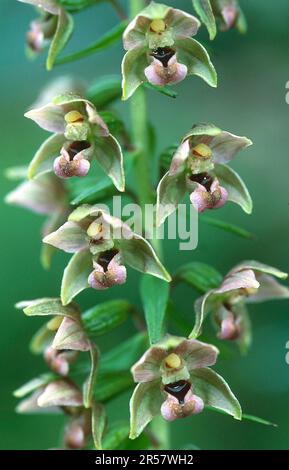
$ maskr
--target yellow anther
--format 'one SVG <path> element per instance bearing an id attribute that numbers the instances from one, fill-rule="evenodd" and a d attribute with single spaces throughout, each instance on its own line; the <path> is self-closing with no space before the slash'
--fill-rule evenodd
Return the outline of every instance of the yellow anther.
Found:
<path id="1" fill-rule="evenodd" d="M 65 116 L 65 120 L 67 124 L 71 124 L 79 121 L 83 121 L 83 115 L 79 112 L 75 110 L 68 112 Z"/>
<path id="2" fill-rule="evenodd" d="M 164 20 L 160 19 L 156 19 L 152 21 L 150 25 L 150 29 L 154 32 L 159 34 L 164 32 L 166 28 L 166 24 L 165 24 Z"/>
<path id="3" fill-rule="evenodd" d="M 165 359 L 165 365 L 169 368 L 176 369 L 180 367 L 181 363 L 181 359 L 177 354 L 173 353 L 170 353 Z"/>
<path id="4" fill-rule="evenodd" d="M 62 322 L 63 318 L 62 316 L 57 316 L 53 318 L 47 323 L 47 328 L 52 331 L 57 331 L 60 326 Z"/>
<path id="5" fill-rule="evenodd" d="M 192 148 L 192 152 L 194 156 L 204 158 L 210 158 L 212 155 L 212 151 L 210 147 L 205 144 L 201 143 Z"/>
<path id="6" fill-rule="evenodd" d="M 95 221 L 96 222 L 92 222 L 90 226 L 88 227 L 87 231 L 87 235 L 91 238 L 95 238 L 99 236 L 102 232 L 103 228 L 102 224 L 99 223 Z"/>

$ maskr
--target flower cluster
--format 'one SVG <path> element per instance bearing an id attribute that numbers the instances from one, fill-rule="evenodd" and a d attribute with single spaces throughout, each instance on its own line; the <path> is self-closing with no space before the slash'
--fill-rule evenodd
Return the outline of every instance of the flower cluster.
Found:
<path id="1" fill-rule="evenodd" d="M 53 316 L 50 320 L 45 324 L 33 338 L 31 346 L 34 353 L 42 353 L 48 366 L 56 374 L 46 374 L 26 384 L 14 393 L 18 398 L 30 394 L 18 406 L 17 410 L 22 413 L 45 411 L 52 408 L 62 410 L 69 418 L 69 422 L 64 431 L 63 442 L 64 448 L 73 449 L 84 448 L 91 436 L 93 428 L 98 425 L 96 416 L 104 412 L 102 406 L 94 401 L 93 392 L 96 376 L 98 357 L 98 352 L 93 342 L 91 342 L 82 322 L 79 307 L 75 304 L 71 304 L 64 307 L 59 299 L 46 298 L 32 301 L 20 302 L 17 307 L 23 309 L 25 314 L 29 316 Z M 83 385 L 83 390 L 69 377 L 70 367 L 76 360 L 80 352 L 86 352 L 90 351 L 91 361 L 91 370 L 88 378 Z"/>
<path id="2" fill-rule="evenodd" d="M 216 209 L 222 207 L 228 200 L 239 204 L 247 214 L 252 211 L 252 202 L 246 186 L 240 178 L 227 164 L 241 150 L 253 143 L 245 137 L 240 137 L 222 130 L 211 124 L 196 124 L 192 129 L 183 139 L 172 159 L 169 170 L 159 183 L 157 191 L 158 195 L 157 208 L 158 221 L 160 225 L 175 209 L 188 190 L 192 204 L 198 212 L 203 212 L 207 209 Z"/>
<path id="3" fill-rule="evenodd" d="M 216 72 L 204 47 L 191 37 L 197 34 L 200 23 L 196 18 L 182 11 L 152 1 L 128 26 L 124 33 L 123 38 L 124 47 L 127 51 L 122 63 L 123 85 L 123 99 L 128 99 L 143 82 L 148 82 L 154 85 L 162 86 L 177 83 L 185 79 L 189 75 L 198 75 L 211 86 L 215 87 L 217 82 Z"/>

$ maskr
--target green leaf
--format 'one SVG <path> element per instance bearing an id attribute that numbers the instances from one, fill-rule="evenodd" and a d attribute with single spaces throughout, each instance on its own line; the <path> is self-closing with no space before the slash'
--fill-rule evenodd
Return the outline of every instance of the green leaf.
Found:
<path id="1" fill-rule="evenodd" d="M 169 282 L 172 280 L 169 274 L 158 258 L 155 252 L 150 244 L 142 237 L 136 234 L 134 234 L 132 238 L 126 239 L 124 238 L 117 241 L 122 251 L 123 258 L 125 263 L 132 267 L 132 268 L 144 273 L 149 274 Z"/>
<path id="2" fill-rule="evenodd" d="M 129 424 L 124 422 L 115 422 L 117 423 L 113 423 L 112 429 L 109 430 L 105 437 L 103 441 L 103 449 L 106 450 L 115 450 L 119 448 L 125 442 L 129 435 Z"/>
<path id="3" fill-rule="evenodd" d="M 229 194 L 228 200 L 236 203 L 248 214 L 252 214 L 253 205 L 251 197 L 247 188 L 245 184 L 237 173 L 233 170 L 229 166 L 221 164 L 215 164 L 215 173 L 220 183 L 220 185 L 225 187 Z"/>
<path id="4" fill-rule="evenodd" d="M 127 320 L 128 316 L 133 310 L 133 306 L 128 302 L 124 300 L 112 300 L 98 305 L 90 309 L 83 313 L 82 318 L 83 324 L 88 334 L 92 336 L 99 336 L 107 333 L 121 324 Z"/>
<path id="5" fill-rule="evenodd" d="M 247 414 L 242 413 L 242 421 L 245 420 L 251 421 L 256 423 L 268 426 L 278 427 L 278 425 L 274 423 L 259 417 Z M 225 415 L 227 414 L 226 412 L 220 409 L 215 408 L 211 406 L 206 406 L 206 409 Z"/>
<path id="6" fill-rule="evenodd" d="M 191 262 L 180 267 L 175 274 L 174 278 L 176 282 L 182 281 L 193 287 L 199 291 L 199 292 L 204 293 L 211 289 L 218 287 L 222 283 L 223 277 L 216 269 L 211 266 L 204 263 L 196 262 Z"/>
<path id="7" fill-rule="evenodd" d="M 133 387 L 133 380 L 130 372 L 125 372 L 119 373 L 101 373 L 98 375 L 97 386 L 95 389 L 94 396 L 96 400 L 102 402 L 106 402 L 126 391 Z"/>
<path id="8" fill-rule="evenodd" d="M 94 388 L 97 374 L 99 357 L 99 352 L 95 345 L 91 343 L 90 352 L 91 363 L 91 367 L 89 375 L 87 379 L 83 385 L 83 403 L 85 408 L 90 408 L 92 405 Z"/>
<path id="9" fill-rule="evenodd" d="M 205 48 L 201 44 L 195 40 L 191 38 L 185 38 L 183 39 L 176 40 L 176 46 L 178 49 L 178 56 L 179 62 L 185 64 L 188 69 L 188 75 L 194 75 L 198 76 L 204 80 L 207 84 L 213 87 L 217 87 L 217 76 L 216 71 Z"/>
<path id="10" fill-rule="evenodd" d="M 98 108 L 104 108 L 106 107 L 116 100 L 121 98 L 122 89 L 120 76 L 106 76 L 99 79 L 88 88 L 87 93 L 87 99 L 91 102 Z"/>
<path id="11" fill-rule="evenodd" d="M 111 198 L 113 195 L 117 194 L 116 188 L 114 187 L 109 179 L 105 178 L 99 181 L 98 181 L 90 187 L 88 187 L 72 200 L 71 203 L 73 205 L 77 205 L 86 203 L 88 204 L 93 203 L 93 204 L 104 201 Z"/>
<path id="12" fill-rule="evenodd" d="M 67 63 L 75 61 L 96 53 L 100 52 L 106 49 L 114 44 L 120 40 L 125 29 L 127 25 L 127 21 L 122 21 L 115 26 L 109 31 L 107 32 L 95 42 L 86 48 L 82 50 L 68 55 L 57 60 L 56 63 L 58 65 Z"/>
<path id="13" fill-rule="evenodd" d="M 211 4 L 211 0 L 193 0 L 193 6 L 201 20 L 205 25 L 209 33 L 210 38 L 212 41 L 215 37 L 217 32 L 216 23 L 214 15 Z"/>
<path id="14" fill-rule="evenodd" d="M 122 62 L 122 75 L 123 79 L 122 84 L 122 99 L 125 100 L 129 99 L 141 84 L 146 81 L 144 74 L 144 70 L 148 64 L 147 58 L 146 51 L 145 47 L 141 46 L 142 47 L 136 47 L 128 51 L 125 55 Z"/>
<path id="15" fill-rule="evenodd" d="M 89 251 L 85 250 L 74 254 L 70 260 L 67 266 L 64 271 L 61 288 L 61 299 L 63 304 L 66 305 L 70 303 L 73 299 L 76 296 L 85 289 L 89 287 L 88 280 L 89 275 L 93 269 L 91 255 Z"/>
<path id="16" fill-rule="evenodd" d="M 242 414 L 242 420 L 248 420 L 260 424 L 268 426 L 278 427 L 278 425 L 274 423 L 269 421 L 262 418 L 247 414 Z"/>
<path id="17" fill-rule="evenodd" d="M 106 426 L 106 421 L 107 421 L 105 409 L 103 405 L 98 403 L 94 403 L 92 407 L 92 433 L 94 445 L 97 451 L 98 450 L 103 450 L 102 441 Z"/>
<path id="18" fill-rule="evenodd" d="M 254 235 L 246 230 L 233 224 L 217 219 L 201 215 L 203 216 L 200 217 L 200 221 L 204 223 L 215 227 L 233 234 L 246 239 L 253 239 Z"/>
<path id="19" fill-rule="evenodd" d="M 164 325 L 165 317 L 169 295 L 169 284 L 155 277 L 144 276 L 141 283 L 141 294 L 149 337 L 151 344 L 158 342 L 164 334 Z"/>
<path id="20" fill-rule="evenodd" d="M 67 43 L 73 31 L 74 25 L 73 19 L 71 15 L 66 13 L 64 9 L 60 8 L 59 12 L 57 24 L 57 28 L 53 38 L 50 46 L 46 63 L 46 67 L 48 71 L 52 70 L 54 64 L 57 57 Z"/>
<path id="21" fill-rule="evenodd" d="M 106 373 L 111 372 L 120 372 L 129 370 L 132 366 L 139 358 L 144 352 L 148 345 L 147 337 L 146 333 L 138 333 L 120 344 L 112 349 L 108 350 L 102 357 L 101 362 L 101 371 Z"/>
<path id="22" fill-rule="evenodd" d="M 29 165 L 28 172 L 28 178 L 32 179 L 42 174 L 52 171 L 53 161 L 56 157 L 60 155 L 60 151 L 62 146 L 65 141 L 65 137 L 60 134 L 55 134 L 50 137 L 44 142 L 36 153 Z"/>
<path id="23" fill-rule="evenodd" d="M 162 86 L 154 85 L 148 82 L 147 82 L 143 84 L 144 87 L 150 90 L 159 92 L 160 93 L 172 98 L 176 98 L 178 96 L 177 92 L 176 92 L 169 87 L 167 86 Z"/>
<path id="24" fill-rule="evenodd" d="M 194 389 L 194 393 L 202 398 L 206 406 L 208 405 L 214 408 L 221 410 L 239 420 L 242 420 L 242 413 L 240 405 L 237 399 L 224 379 L 210 368 L 202 368 L 191 372 L 191 376 Z"/>
<path id="25" fill-rule="evenodd" d="M 142 432 L 147 425 L 151 422 L 154 417 L 160 414 L 160 410 L 163 400 L 161 392 L 161 385 L 159 380 L 145 383 L 140 383 L 136 386 L 130 401 L 130 438 L 133 439 L 137 438 Z"/>

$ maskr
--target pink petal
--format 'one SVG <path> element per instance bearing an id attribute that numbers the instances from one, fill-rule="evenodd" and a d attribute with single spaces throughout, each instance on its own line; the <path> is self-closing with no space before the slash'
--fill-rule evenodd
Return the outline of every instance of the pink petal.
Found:
<path id="1" fill-rule="evenodd" d="M 147 79 L 151 84 L 159 86 L 164 86 L 168 84 L 178 83 L 185 79 L 187 75 L 187 67 L 183 64 L 178 63 L 175 54 L 169 61 L 167 67 L 164 67 L 161 61 L 157 59 L 153 58 L 151 65 L 145 68 L 144 72 Z"/>
<path id="2" fill-rule="evenodd" d="M 161 407 L 161 413 L 164 419 L 168 421 L 172 421 L 202 412 L 204 407 L 204 403 L 201 398 L 193 394 L 191 390 L 186 395 L 184 403 L 180 404 L 178 400 L 175 397 L 168 395 L 168 397 Z"/>

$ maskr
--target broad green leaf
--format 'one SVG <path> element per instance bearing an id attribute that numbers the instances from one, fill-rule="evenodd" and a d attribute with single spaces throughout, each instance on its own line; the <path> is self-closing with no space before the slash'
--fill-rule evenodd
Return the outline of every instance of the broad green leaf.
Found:
<path id="1" fill-rule="evenodd" d="M 120 76 L 107 76 L 99 79 L 89 87 L 86 94 L 88 100 L 94 104 L 98 108 L 103 108 L 108 106 L 116 100 L 121 98 L 122 89 L 121 84 L 121 80 Z"/>
<path id="2" fill-rule="evenodd" d="M 123 258 L 125 263 L 132 267 L 132 268 L 144 273 L 149 274 L 169 282 L 171 281 L 171 277 L 162 264 L 156 254 L 151 245 L 145 239 L 135 233 L 132 238 L 126 239 L 124 238 L 117 241 L 122 251 Z"/>
<path id="3" fill-rule="evenodd" d="M 211 266 L 204 263 L 196 262 L 191 262 L 180 267 L 175 274 L 174 279 L 177 283 L 178 282 L 182 281 L 193 287 L 202 293 L 206 293 L 209 290 L 217 287 L 222 283 L 223 277 L 216 269 Z"/>
<path id="4" fill-rule="evenodd" d="M 150 342 L 152 344 L 160 341 L 164 334 L 164 327 L 165 317 L 169 295 L 169 286 L 167 282 L 157 278 L 148 276 L 144 276 L 141 283 L 141 296 L 144 309 Z"/>
<path id="5" fill-rule="evenodd" d="M 185 64 L 188 69 L 188 75 L 194 75 L 198 76 L 204 80 L 207 84 L 213 87 L 217 87 L 217 74 L 215 69 L 206 50 L 200 43 L 195 40 L 191 38 L 187 38 L 183 39 L 176 40 L 176 46 L 178 49 L 178 58 L 179 62 Z"/>
<path id="6" fill-rule="evenodd" d="M 62 146 L 65 141 L 65 137 L 60 134 L 55 134 L 50 137 L 44 142 L 36 153 L 29 165 L 28 172 L 28 178 L 32 179 L 45 173 L 52 171 L 54 159 L 60 155 L 60 151 Z"/>
<path id="7" fill-rule="evenodd" d="M 246 230 L 233 224 L 217 219 L 201 215 L 203 216 L 200 217 L 200 221 L 207 224 L 228 232 L 238 236 L 242 238 L 249 239 L 253 239 L 254 235 Z"/>
<path id="8" fill-rule="evenodd" d="M 183 172 L 171 175 L 168 171 L 163 177 L 159 183 L 157 190 L 157 226 L 160 226 L 166 219 L 170 215 L 175 212 L 178 205 L 182 200 L 186 193 L 186 177 L 185 172 Z"/>
<path id="9" fill-rule="evenodd" d="M 18 398 L 21 398 L 33 392 L 39 388 L 42 387 L 47 384 L 55 378 L 55 374 L 50 373 L 46 373 L 39 376 L 31 380 L 13 392 L 13 395 Z"/>
<path id="10" fill-rule="evenodd" d="M 92 405 L 92 433 L 94 445 L 97 451 L 98 450 L 102 450 L 103 448 L 102 441 L 106 426 L 106 420 L 107 420 L 104 406 L 102 404 L 96 403 Z"/>
<path id="11" fill-rule="evenodd" d="M 133 310 L 133 306 L 128 302 L 124 300 L 112 300 L 98 305 L 88 310 L 82 314 L 82 319 L 85 329 L 89 335 L 95 336 L 99 336 L 105 334 L 118 326 L 127 320 L 128 316 Z"/>
<path id="12" fill-rule="evenodd" d="M 53 66 L 55 62 L 56 58 L 65 46 L 67 43 L 73 31 L 74 25 L 73 19 L 71 15 L 66 13 L 64 9 L 60 8 L 58 18 L 57 24 L 57 28 L 53 38 L 50 46 L 46 63 L 46 67 L 48 71 L 52 70 Z"/>
<path id="13" fill-rule="evenodd" d="M 205 25 L 209 33 L 210 39 L 212 40 L 215 38 L 217 31 L 216 23 L 214 15 L 211 4 L 211 0 L 193 0 L 193 6 L 201 20 Z"/>
<path id="14" fill-rule="evenodd" d="M 89 287 L 88 280 L 89 275 L 92 271 L 92 261 L 90 251 L 84 250 L 73 255 L 64 271 L 61 288 L 61 298 L 63 305 L 69 304 L 73 299 L 77 295 L 84 290 Z"/>
<path id="15" fill-rule="evenodd" d="M 101 362 L 101 371 L 106 373 L 111 372 L 120 372 L 129 370 L 135 362 L 137 362 L 148 346 L 148 342 L 146 333 L 138 333 L 114 348 L 108 350 L 102 357 Z"/>
<path id="16" fill-rule="evenodd" d="M 108 401 L 133 387 L 133 381 L 131 373 L 123 371 L 122 373 L 99 373 L 97 383 L 97 387 L 95 387 L 94 396 L 96 400 L 104 403 Z"/>
<path id="17" fill-rule="evenodd" d="M 160 414 L 160 409 L 163 401 L 163 397 L 161 393 L 161 385 L 159 380 L 145 383 L 140 383 L 136 386 L 130 401 L 130 438 L 133 439 L 137 438 L 142 432 L 147 425 L 151 422 L 154 417 Z"/>
<path id="18" fill-rule="evenodd" d="M 167 86 L 162 86 L 154 85 L 148 82 L 146 82 L 145 84 L 144 82 L 144 87 L 150 90 L 159 92 L 160 93 L 172 98 L 176 98 L 177 97 L 177 93 L 169 87 Z"/>
<path id="19" fill-rule="evenodd" d="M 113 423 L 112 427 L 105 436 L 103 440 L 103 449 L 108 450 L 115 450 L 119 448 L 122 444 L 122 450 L 123 448 L 123 444 L 129 436 L 129 424 L 125 422 L 117 422 Z"/>
<path id="20" fill-rule="evenodd" d="M 96 378 L 98 369 L 99 353 L 99 352 L 96 346 L 92 343 L 91 342 L 90 349 L 91 366 L 89 375 L 87 379 L 83 385 L 83 399 L 84 407 L 89 409 L 92 405 L 93 395 Z"/>
<path id="21" fill-rule="evenodd" d="M 122 75 L 123 79 L 122 84 L 122 99 L 125 100 L 129 99 L 141 84 L 147 80 L 144 74 L 144 70 L 148 65 L 146 50 L 143 46 L 140 46 L 130 50 L 126 53 L 123 59 L 122 64 Z"/>
<path id="22" fill-rule="evenodd" d="M 247 188 L 245 184 L 236 172 L 226 165 L 220 164 L 215 164 L 215 173 L 220 183 L 220 185 L 225 187 L 228 192 L 228 200 L 236 203 L 248 214 L 252 214 L 253 205 L 251 197 Z"/>
<path id="23" fill-rule="evenodd" d="M 45 316 L 49 315 L 58 316 L 64 316 L 69 317 L 73 319 L 77 318 L 79 314 L 79 310 L 76 304 L 73 303 L 69 305 L 63 305 L 59 298 L 42 298 L 44 299 L 38 299 L 27 303 L 29 304 L 23 308 L 24 313 L 28 316 Z M 18 308 L 21 308 L 20 304 Z"/>
<path id="24" fill-rule="evenodd" d="M 208 405 L 214 408 L 219 409 L 239 420 L 243 419 L 240 404 L 228 385 L 223 378 L 210 368 L 203 368 L 191 372 L 191 376 L 194 389 L 194 393 L 202 398 L 206 406 Z"/>
<path id="25" fill-rule="evenodd" d="M 110 134 L 108 137 L 97 139 L 96 143 L 95 155 L 98 162 L 103 169 L 106 173 L 111 179 L 118 190 L 122 192 L 125 190 L 125 178 L 123 164 L 123 156 L 121 147 L 117 140 Z"/>
<path id="26" fill-rule="evenodd" d="M 56 65 L 64 64 L 78 60 L 88 56 L 102 51 L 106 49 L 114 44 L 120 40 L 125 29 L 127 25 L 127 21 L 122 21 L 115 26 L 109 31 L 107 32 L 95 42 L 82 50 L 76 52 L 68 55 L 61 58 L 56 61 Z"/>

